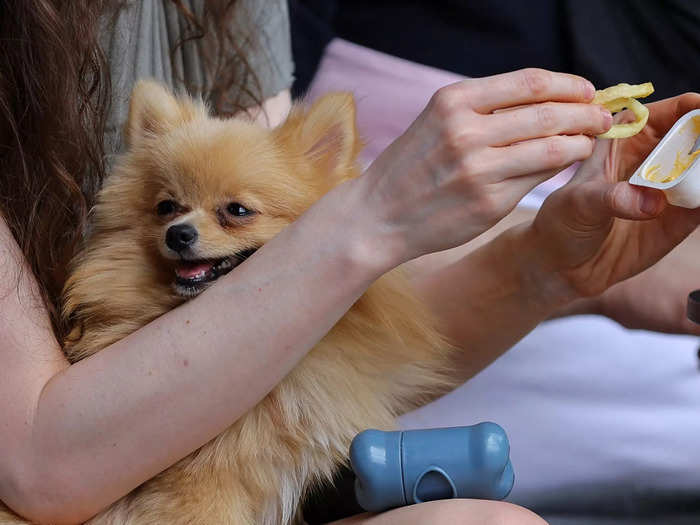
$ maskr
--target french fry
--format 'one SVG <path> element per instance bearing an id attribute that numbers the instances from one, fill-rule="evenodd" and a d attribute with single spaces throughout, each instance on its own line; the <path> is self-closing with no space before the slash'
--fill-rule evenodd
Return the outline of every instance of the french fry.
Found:
<path id="1" fill-rule="evenodd" d="M 625 138 L 633 136 L 640 132 L 645 127 L 649 114 L 648 108 L 635 99 L 649 96 L 654 91 L 653 84 L 650 82 L 638 85 L 631 85 L 624 83 L 601 90 L 597 90 L 592 103 L 602 105 L 608 109 L 612 113 L 618 112 L 626 108 L 632 111 L 636 117 L 635 121 L 631 123 L 617 124 L 613 125 L 607 132 L 598 136 L 598 138 Z"/>
<path id="2" fill-rule="evenodd" d="M 616 99 L 629 98 L 644 98 L 650 95 L 654 92 L 654 88 L 651 82 L 637 85 L 632 85 L 625 83 L 618 84 L 605 89 L 596 91 L 595 96 L 592 103 L 597 104 L 604 105 Z"/>

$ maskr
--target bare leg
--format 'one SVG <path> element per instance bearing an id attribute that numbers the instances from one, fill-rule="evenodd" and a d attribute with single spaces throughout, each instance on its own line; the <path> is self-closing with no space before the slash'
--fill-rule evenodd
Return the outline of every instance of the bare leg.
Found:
<path id="1" fill-rule="evenodd" d="M 364 514 L 334 522 L 329 525 L 416 525 L 428 523 L 434 525 L 547 525 L 545 521 L 527 509 L 509 503 L 480 500 L 450 500 L 436 501 L 415 505 L 403 507 L 379 514 Z"/>

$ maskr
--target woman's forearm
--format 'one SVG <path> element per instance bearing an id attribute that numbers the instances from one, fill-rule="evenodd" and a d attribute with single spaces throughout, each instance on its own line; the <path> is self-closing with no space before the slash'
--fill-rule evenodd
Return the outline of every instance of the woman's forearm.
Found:
<path id="1" fill-rule="evenodd" d="M 517 207 L 496 225 L 468 243 L 450 250 L 427 255 L 409 263 L 410 268 L 418 283 L 424 277 L 432 274 L 439 280 L 438 276 L 445 267 L 465 258 L 469 254 L 493 240 L 506 231 L 521 224 L 531 223 L 537 213 L 536 209 L 525 207 Z M 592 298 L 582 298 L 563 304 L 562 307 L 552 312 L 550 318 L 572 316 L 570 315 L 602 314 L 599 296 Z"/>
<path id="2" fill-rule="evenodd" d="M 218 434 L 266 395 L 325 334 L 384 269 L 373 268 L 365 259 L 366 250 L 348 225 L 357 206 L 346 187 L 341 187 L 206 293 L 172 311 L 123 340 L 57 374 L 44 386 L 32 424 L 32 438 L 24 457 L 32 459 L 34 509 L 28 509 L 34 514 L 49 514 L 59 508 L 71 508 L 66 520 L 83 520 Z"/>
<path id="3" fill-rule="evenodd" d="M 539 70 L 525 70 L 486 79 L 470 80 L 441 89 L 410 128 L 390 146 L 360 178 L 336 189 L 300 220 L 203 295 L 81 363 L 61 369 L 38 382 L 35 376 L 22 410 L 14 410 L 13 421 L 0 427 L 0 438 L 11 435 L 14 445 L 0 457 L 0 475 L 10 472 L 20 481 L 8 483 L 0 477 L 0 499 L 26 512 L 47 517 L 46 509 L 69 508 L 61 519 L 84 519 L 209 440 L 261 399 L 338 320 L 374 279 L 389 269 L 415 257 L 461 245 L 493 225 L 531 187 L 549 178 L 553 172 L 590 154 L 592 136 L 607 130 L 605 114 L 590 104 L 594 87 L 582 78 Z M 486 335 L 476 326 L 475 342 L 480 340 L 485 348 L 474 347 L 475 367 L 486 361 Z M 559 101 L 546 123 L 533 117 L 540 105 L 553 100 Z M 488 259 L 476 265 L 488 272 L 481 285 L 498 280 Z M 0 385 L 0 402 L 10 407 L 13 388 Z M 0 340 L 0 358 L 19 349 Z M 10 322 L 0 325 L 0 331 L 19 333 Z M 482 289 L 465 287 L 463 291 L 479 295 Z M 25 420 L 24 405 L 33 407 Z M 51 355 L 59 355 L 54 341 Z M 35 369 L 25 364 L 22 373 Z M 511 107 L 512 112 L 492 112 Z M 23 380 L 11 380 L 19 388 Z M 500 335 L 495 346 L 504 344 Z"/>
<path id="4" fill-rule="evenodd" d="M 528 222 L 510 228 L 494 239 L 457 260 L 426 273 L 419 270 L 413 272 L 415 287 L 439 320 L 443 331 L 463 352 L 459 357 L 459 368 L 464 380 L 473 376 L 493 361 L 542 321 L 574 299 L 570 290 L 559 280 L 554 272 L 545 272 L 539 264 L 537 243 L 531 240 Z"/>

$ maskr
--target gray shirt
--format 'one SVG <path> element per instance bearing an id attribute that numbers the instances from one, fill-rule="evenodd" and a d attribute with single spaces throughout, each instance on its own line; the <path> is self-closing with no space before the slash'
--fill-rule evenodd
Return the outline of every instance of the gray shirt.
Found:
<path id="1" fill-rule="evenodd" d="M 117 12 L 104 15 L 101 28 L 101 44 L 109 64 L 112 89 L 112 98 L 105 139 L 105 150 L 108 157 L 120 151 L 122 146 L 121 133 L 127 117 L 130 93 L 137 80 L 144 78 L 155 79 L 178 91 L 187 86 L 198 92 L 211 83 L 202 56 L 203 46 L 207 45 L 206 39 L 194 40 L 183 46 L 175 47 L 181 39 L 187 23 L 172 0 L 127 0 Z M 293 78 L 289 21 L 286 0 L 238 0 L 231 30 L 236 47 L 243 46 L 245 58 L 260 85 L 250 76 L 245 76 L 242 62 L 237 61 L 239 70 L 235 71 L 235 77 L 243 79 L 243 84 L 231 88 L 239 90 L 241 105 L 251 106 L 257 103 L 251 93 L 263 99 L 270 97 L 291 86 Z M 201 20 L 206 0 L 182 0 L 181 4 Z"/>

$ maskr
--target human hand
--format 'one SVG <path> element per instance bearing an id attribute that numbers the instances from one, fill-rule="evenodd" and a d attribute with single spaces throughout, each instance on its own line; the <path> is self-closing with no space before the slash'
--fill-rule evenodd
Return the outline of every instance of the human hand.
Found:
<path id="1" fill-rule="evenodd" d="M 527 192 L 571 163 L 589 157 L 594 141 L 590 136 L 605 132 L 613 124 L 610 112 L 590 103 L 594 94 L 594 87 L 582 77 L 539 70 L 529 69 L 486 78 L 465 80 L 443 88 L 436 93 L 418 119 L 381 155 L 357 182 L 364 186 L 369 213 L 357 218 L 373 225 L 376 242 L 391 258 L 390 266 L 412 259 L 420 255 L 458 246 L 472 239 L 492 226 L 508 213 Z"/>
<path id="2" fill-rule="evenodd" d="M 700 251 L 700 230 L 696 229 L 689 237 L 656 264 L 639 274 L 615 285 L 599 296 L 575 301 L 558 312 L 556 316 L 587 314 L 605 315 L 628 329 L 641 329 L 667 333 L 700 335 L 700 326 L 688 319 L 686 314 L 687 296 L 693 287 L 697 288 L 699 282 L 692 282 L 688 277 L 697 273 L 697 255 Z"/>
<path id="3" fill-rule="evenodd" d="M 648 105 L 650 114 L 647 126 L 643 132 L 629 139 L 597 141 L 593 155 L 583 164 L 571 182 L 553 194 L 546 200 L 531 226 L 531 237 L 537 245 L 549 270 L 556 273 L 576 297 L 596 297 L 615 284 L 638 274 L 656 263 L 695 230 L 700 222 L 700 209 L 690 210 L 668 205 L 662 192 L 653 189 L 637 187 L 624 182 L 639 165 L 678 118 L 690 110 L 700 107 L 700 94 L 688 94 Z M 658 290 L 665 286 L 658 272 L 651 272 L 608 293 L 600 303 L 612 317 L 620 319 L 631 327 L 650 323 L 656 312 L 658 297 L 647 296 L 646 302 L 639 304 L 636 315 L 631 309 L 631 298 L 625 296 L 642 286 L 654 284 Z M 680 285 L 680 279 L 686 279 L 688 292 L 695 284 L 690 273 L 683 275 L 679 267 L 673 271 L 678 274 L 673 288 L 666 288 L 669 298 Z M 680 313 L 677 304 L 666 313 L 671 317 Z M 681 319 L 675 319 L 676 326 L 683 324 Z M 675 323 L 669 320 L 668 329 Z"/>
<path id="4" fill-rule="evenodd" d="M 700 253 L 700 230 L 696 230 L 693 234 L 654 266 L 635 276 L 612 287 L 596 299 L 597 309 L 600 313 L 631 329 L 640 329 L 671 333 L 700 335 L 700 326 L 687 318 L 687 297 L 690 291 L 699 287 L 698 272 L 698 253 Z"/>

